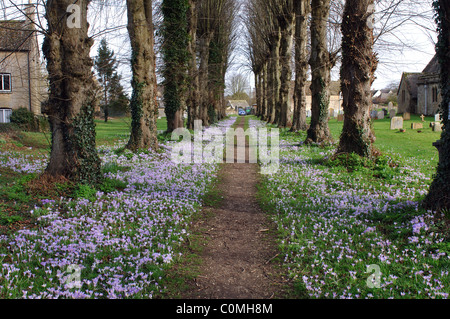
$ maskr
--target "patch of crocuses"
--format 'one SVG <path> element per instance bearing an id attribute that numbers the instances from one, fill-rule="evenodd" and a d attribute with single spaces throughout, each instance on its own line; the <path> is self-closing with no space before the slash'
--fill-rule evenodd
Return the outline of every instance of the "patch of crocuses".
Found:
<path id="1" fill-rule="evenodd" d="M 20 230 L 10 236 L 0 236 L 0 297 L 5 298 L 150 298 L 164 289 L 161 284 L 161 278 L 168 266 L 178 257 L 177 248 L 189 235 L 189 223 L 192 216 L 202 207 L 202 198 L 217 177 L 218 165 L 214 163 L 178 164 L 171 161 L 170 151 L 172 142 L 166 142 L 158 153 L 146 152 L 134 154 L 114 152 L 125 143 L 98 149 L 104 166 L 115 165 L 121 169 L 105 174 L 108 178 L 121 181 L 127 185 L 125 189 L 107 193 L 97 192 L 95 198 L 44 200 L 31 212 L 37 219 L 38 223 L 35 228 Z M 15 154 L 16 160 L 6 160 L 9 154 L 1 154 L 0 159 L 3 165 L 22 172 L 39 173 L 45 168 L 45 161 L 41 158 L 35 160 Z M 232 117 L 216 125 L 224 130 L 236 120 Z"/>
<path id="2" fill-rule="evenodd" d="M 401 164 L 389 180 L 330 167 L 324 164 L 324 159 L 330 158 L 336 151 L 335 146 L 325 148 L 303 145 L 304 135 L 281 134 L 280 149 L 280 168 L 277 174 L 263 176 L 261 201 L 277 225 L 282 235 L 279 244 L 283 252 L 285 267 L 300 297 L 311 298 L 448 298 L 450 291 L 449 273 L 450 269 L 449 240 L 443 215 L 420 209 L 420 199 L 427 193 L 431 177 L 421 173 L 413 159 L 401 159 Z M 255 122 L 250 124 L 257 127 L 263 124 Z"/>

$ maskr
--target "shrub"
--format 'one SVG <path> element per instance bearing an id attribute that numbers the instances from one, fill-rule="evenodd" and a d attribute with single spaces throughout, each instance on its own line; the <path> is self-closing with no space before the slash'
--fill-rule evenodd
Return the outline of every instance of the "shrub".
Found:
<path id="1" fill-rule="evenodd" d="M 32 130 L 34 129 L 36 125 L 36 121 L 35 116 L 32 112 L 29 111 L 25 108 L 20 108 L 18 109 L 13 111 L 10 118 L 11 123 L 13 123 L 19 126 L 20 128 L 25 129 Z"/>
<path id="2" fill-rule="evenodd" d="M 42 116 L 37 116 L 25 108 L 20 108 L 13 111 L 10 118 L 11 123 L 16 126 L 23 130 L 32 131 L 45 131 L 49 129 L 49 123 L 46 117 Z"/>

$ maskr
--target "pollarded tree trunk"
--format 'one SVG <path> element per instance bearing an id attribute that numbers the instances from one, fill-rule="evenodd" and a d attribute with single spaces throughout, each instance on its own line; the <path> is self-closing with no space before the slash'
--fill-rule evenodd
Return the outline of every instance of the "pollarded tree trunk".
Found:
<path id="1" fill-rule="evenodd" d="M 269 63 L 265 62 L 263 66 L 262 75 L 262 84 L 263 82 L 262 89 L 262 120 L 268 122 L 269 116 L 268 117 L 269 111 L 269 106 L 268 102 L 269 96 L 269 92 L 268 67 Z"/>
<path id="2" fill-rule="evenodd" d="M 310 5 L 309 0 L 295 0 L 294 2 L 296 18 L 295 29 L 295 84 L 293 97 L 294 99 L 294 106 L 293 123 L 291 129 L 294 132 L 302 130 L 307 130 L 306 115 L 306 87 L 308 66 L 307 39 L 308 16 L 310 12 Z"/>
<path id="3" fill-rule="evenodd" d="M 375 138 L 371 128 L 370 110 L 372 105 L 371 89 L 377 64 L 377 59 L 373 51 L 373 46 L 374 40 L 372 27 L 368 20 L 371 19 L 374 0 L 346 0 L 342 24 L 341 26 L 343 38 L 342 44 L 341 89 L 343 96 L 344 124 L 337 153 L 355 153 L 364 157 L 370 157 L 372 154 L 372 142 Z"/>
<path id="4" fill-rule="evenodd" d="M 213 33 L 211 32 L 202 37 L 199 42 L 199 56 L 200 60 L 199 69 L 199 83 L 201 90 L 200 98 L 199 119 L 203 121 L 203 126 L 209 126 L 208 108 L 209 106 L 209 94 L 206 88 L 208 87 L 208 76 L 209 72 L 208 68 L 209 62 L 209 48 L 213 37 Z"/>
<path id="5" fill-rule="evenodd" d="M 257 117 L 261 117 L 262 113 L 262 80 L 261 73 L 259 70 L 259 72 L 255 74 L 255 81 L 256 101 L 256 107 L 255 114 Z"/>
<path id="6" fill-rule="evenodd" d="M 440 107 L 440 112 L 444 126 L 439 143 L 439 155 L 440 159 L 435 177 L 431 185 L 429 193 L 424 202 L 425 208 L 437 210 L 450 209 L 450 108 L 450 17 L 450 3 L 446 0 L 435 0 L 434 5 L 436 13 L 436 19 L 438 26 L 439 37 L 436 49 L 440 65 L 441 83 L 441 93 L 442 101 Z"/>
<path id="7" fill-rule="evenodd" d="M 188 45 L 189 47 L 188 20 L 189 4 L 188 0 L 163 0 L 161 6 L 161 10 L 163 17 L 163 21 L 161 31 L 163 37 L 162 52 L 164 63 L 163 71 L 164 83 L 164 96 L 165 110 L 167 121 L 167 131 L 171 132 L 176 129 L 184 126 L 183 119 L 183 114 L 186 107 L 186 99 L 188 95 L 187 82 L 187 77 L 189 58 Z"/>
<path id="8" fill-rule="evenodd" d="M 70 24 L 67 18 L 67 8 L 73 4 L 73 0 L 62 0 L 58 1 L 46 1 L 46 17 L 48 24 L 48 29 L 43 44 L 43 51 L 47 64 L 49 84 L 49 97 L 45 112 L 48 116 L 52 133 L 52 142 L 50 160 L 45 172 L 54 176 L 62 176 L 81 183 L 94 184 L 100 180 L 100 161 L 96 148 L 95 134 L 93 90 L 94 86 L 92 68 L 93 62 L 89 54 L 93 41 L 88 35 L 87 11 L 89 0 L 81 0 L 76 3 L 80 7 L 79 26 Z"/>
<path id="9" fill-rule="evenodd" d="M 292 1 L 288 1 L 283 5 L 287 6 L 283 10 L 283 14 L 280 20 L 281 33 L 280 44 L 280 84 L 279 107 L 278 107 L 280 114 L 278 121 L 278 127 L 284 128 L 291 126 L 290 113 L 290 102 L 291 100 L 290 95 L 291 87 L 292 69 L 291 64 L 295 18 L 295 14 L 291 11 L 292 5 Z"/>
<path id="10" fill-rule="evenodd" d="M 268 70 L 269 89 L 268 104 L 268 122 L 272 124 L 276 123 L 279 115 L 279 111 L 278 107 L 279 105 L 280 87 L 280 75 L 281 71 L 280 66 L 280 56 L 281 34 L 280 29 L 277 27 L 273 32 L 271 36 L 271 41 L 272 45 L 270 53 L 270 58 Z"/>
<path id="11" fill-rule="evenodd" d="M 152 20 L 152 0 L 127 0 L 127 7 L 128 23 L 127 27 L 131 45 L 132 53 L 131 61 L 132 73 L 132 79 L 131 83 L 133 91 L 130 105 L 132 120 L 131 135 L 127 147 L 134 151 L 140 149 L 158 149 L 157 132 L 157 127 L 156 123 L 157 119 L 156 87 L 155 61 L 153 27 Z"/>
<path id="12" fill-rule="evenodd" d="M 311 124 L 307 132 L 307 136 L 306 143 L 319 143 L 328 142 L 332 139 L 328 125 L 328 118 L 330 94 L 329 91 L 331 63 L 330 58 L 330 54 L 327 48 L 327 22 L 329 14 L 330 0 L 311 0 L 311 56 L 309 62 L 311 67 L 312 79 L 311 85 L 312 105 L 312 111 Z"/>
<path id="13" fill-rule="evenodd" d="M 190 129 L 194 129 L 194 121 L 198 118 L 200 97 L 199 84 L 199 76 L 197 64 L 197 58 L 196 43 L 197 39 L 196 35 L 197 29 L 197 0 L 189 0 L 188 21 L 188 31 L 189 35 L 188 50 L 189 55 L 188 70 L 188 80 L 190 84 L 188 87 L 189 91 L 187 101 L 187 111 L 188 115 L 187 128 Z"/>
<path id="14" fill-rule="evenodd" d="M 219 26 L 214 33 L 214 37 L 210 43 L 209 55 L 208 64 L 208 88 L 209 96 L 208 111 L 208 115 L 209 123 L 212 124 L 218 121 L 220 116 L 221 108 L 221 96 L 223 93 L 224 84 L 223 67 L 224 63 L 223 58 L 224 58 L 222 53 L 224 50 L 223 35 L 220 31 Z"/>

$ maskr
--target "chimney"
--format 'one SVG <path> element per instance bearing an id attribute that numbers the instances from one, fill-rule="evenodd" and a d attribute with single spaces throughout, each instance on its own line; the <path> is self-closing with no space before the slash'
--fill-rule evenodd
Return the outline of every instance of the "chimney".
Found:
<path id="1" fill-rule="evenodd" d="M 35 5 L 31 3 L 31 0 L 29 0 L 28 3 L 23 5 L 24 6 L 25 18 L 27 27 L 28 26 L 30 26 L 30 29 L 34 29 L 34 24 L 36 20 L 35 17 L 36 13 L 35 10 Z"/>

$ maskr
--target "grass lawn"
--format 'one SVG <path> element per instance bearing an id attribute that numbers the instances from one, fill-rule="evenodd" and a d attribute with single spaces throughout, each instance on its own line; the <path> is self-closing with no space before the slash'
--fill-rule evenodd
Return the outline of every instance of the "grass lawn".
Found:
<path id="1" fill-rule="evenodd" d="M 427 193 L 437 162 L 437 151 L 431 144 L 440 137 L 439 133 L 433 133 L 426 122 L 421 133 L 410 129 L 410 123 L 422 121 L 414 116 L 411 121 L 405 121 L 406 134 L 389 130 L 389 119 L 375 121 L 373 125 L 377 139 L 375 146 L 384 154 L 374 162 L 362 160 L 354 156 L 332 159 L 336 146 L 321 147 L 301 145 L 306 137 L 305 132 L 291 133 L 283 130 L 280 135 L 283 146 L 280 150 L 280 168 L 277 174 L 264 176 L 259 191 L 261 204 L 278 226 L 280 248 L 282 252 L 286 271 L 294 283 L 297 297 L 305 298 L 448 298 L 450 291 L 449 271 L 450 259 L 449 212 L 438 213 L 424 210 L 420 206 L 420 201 Z M 342 123 L 332 119 L 329 124 L 332 134 L 337 139 L 342 129 Z"/>
<path id="2" fill-rule="evenodd" d="M 429 126 L 430 122 L 434 122 L 434 117 L 426 117 L 423 125 L 424 129 L 416 130 L 411 129 L 411 123 L 422 123 L 421 118 L 416 115 L 411 115 L 411 120 L 404 122 L 404 129 L 407 131 L 403 133 L 398 130 L 390 130 L 390 119 L 386 118 L 382 120 L 375 120 L 373 123 L 373 128 L 375 132 L 376 140 L 373 146 L 384 152 L 395 153 L 405 159 L 409 159 L 419 165 L 424 173 L 430 176 L 434 173 L 438 162 L 438 150 L 431 144 L 440 138 L 440 132 L 433 132 Z M 339 122 L 335 119 L 330 119 L 329 124 L 330 130 L 335 140 L 338 141 L 342 128 L 343 122 Z"/>
<path id="3" fill-rule="evenodd" d="M 46 185 L 34 183 L 49 154 L 48 134 L 17 132 L 11 135 L 0 134 L 0 244 L 0 298 L 73 298 L 118 298 L 151 297 L 163 293 L 162 279 L 171 262 L 177 259 L 176 247 L 189 236 L 189 221 L 216 180 L 217 165 L 174 165 L 168 153 L 149 154 L 145 152 L 134 154 L 120 147 L 128 137 L 130 119 L 111 119 L 108 123 L 97 121 L 97 140 L 106 180 L 98 189 L 71 185 L 62 181 L 50 190 L 45 190 Z M 375 163 L 368 163 L 353 157 L 331 161 L 335 145 L 323 148 L 304 146 L 305 132 L 293 133 L 281 130 L 280 170 L 276 174 L 263 176 L 259 191 L 261 204 L 278 226 L 280 250 L 286 273 L 293 280 L 296 296 L 304 298 L 448 298 L 450 262 L 449 214 L 424 211 L 419 202 L 426 194 L 437 163 L 437 151 L 431 144 L 441 137 L 427 126 L 431 118 L 427 118 L 422 133 L 409 129 L 411 122 L 421 122 L 420 117 L 405 122 L 406 133 L 389 130 L 389 119 L 375 121 L 373 125 L 377 139 L 375 146 L 384 153 Z M 69 265 L 81 265 L 82 289 L 66 285 Z M 337 141 L 343 124 L 332 119 L 328 125 Z M 245 118 L 245 128 L 258 124 L 255 116 Z M 166 130 L 165 118 L 158 121 L 158 130 Z"/>
<path id="4" fill-rule="evenodd" d="M 95 120 L 96 128 L 96 135 L 97 145 L 112 145 L 117 141 L 126 139 L 129 137 L 131 126 L 131 118 L 125 117 L 121 117 L 119 118 L 112 118 L 105 122 L 99 119 Z M 48 132 L 21 132 L 20 134 L 16 134 L 15 139 L 19 144 L 27 147 L 31 147 L 42 152 L 48 153 L 50 151 L 51 143 L 51 134 Z M 157 127 L 158 131 L 165 131 L 167 128 L 167 122 L 165 118 L 162 118 L 157 120 Z"/>

